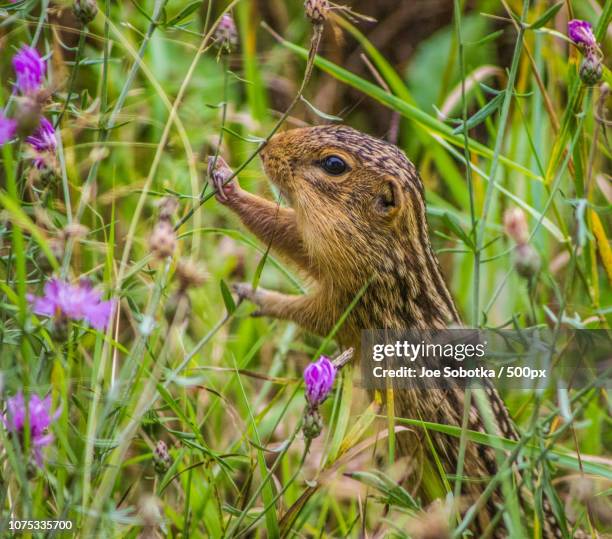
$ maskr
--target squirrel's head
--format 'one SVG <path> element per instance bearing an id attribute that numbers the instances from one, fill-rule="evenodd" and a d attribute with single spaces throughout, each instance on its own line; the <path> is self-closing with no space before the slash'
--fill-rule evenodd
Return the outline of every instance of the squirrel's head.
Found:
<path id="1" fill-rule="evenodd" d="M 273 137 L 261 153 L 262 162 L 268 176 L 278 187 L 286 201 L 295 209 L 305 243 L 315 260 L 334 271 L 342 269 L 358 269 L 350 265 L 359 263 L 363 266 L 364 256 L 370 254 L 373 259 L 379 258 L 390 249 L 396 249 L 407 233 L 419 236 L 424 219 L 423 187 L 413 165 L 398 147 L 345 126 L 334 125 L 295 129 L 280 133 Z"/>

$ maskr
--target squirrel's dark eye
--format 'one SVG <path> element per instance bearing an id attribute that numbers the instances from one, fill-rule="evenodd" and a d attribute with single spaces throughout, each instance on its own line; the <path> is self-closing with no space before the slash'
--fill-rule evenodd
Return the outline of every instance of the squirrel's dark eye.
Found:
<path id="1" fill-rule="evenodd" d="M 328 173 L 332 175 L 340 175 L 344 173 L 347 169 L 347 165 L 343 159 L 335 155 L 331 155 L 322 159 L 321 163 L 321 167 Z"/>

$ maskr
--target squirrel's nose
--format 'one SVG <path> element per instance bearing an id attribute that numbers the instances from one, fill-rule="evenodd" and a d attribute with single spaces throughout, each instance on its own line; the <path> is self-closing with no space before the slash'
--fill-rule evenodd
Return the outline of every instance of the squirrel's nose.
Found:
<path id="1" fill-rule="evenodd" d="M 271 154 L 272 153 L 272 149 L 274 145 L 273 143 L 274 137 L 272 137 L 272 139 L 264 142 L 259 152 L 260 158 L 265 161 Z"/>
<path id="2" fill-rule="evenodd" d="M 267 151 L 266 153 L 267 145 L 268 144 L 264 144 L 260 150 L 259 153 L 260 158 L 264 161 L 266 160 L 267 156 Z"/>

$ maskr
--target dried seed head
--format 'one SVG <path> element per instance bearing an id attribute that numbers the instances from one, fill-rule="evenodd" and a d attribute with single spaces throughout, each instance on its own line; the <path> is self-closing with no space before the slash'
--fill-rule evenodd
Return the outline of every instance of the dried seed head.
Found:
<path id="1" fill-rule="evenodd" d="M 326 21 L 329 10 L 330 9 L 328 0 L 305 0 L 304 5 L 305 11 L 308 18 L 313 25 L 318 25 L 322 24 Z"/>
<path id="2" fill-rule="evenodd" d="M 529 234 L 528 230 L 528 226 L 525 214 L 522 209 L 515 207 L 505 211 L 504 216 L 504 228 L 506 233 L 517 245 L 521 245 L 527 242 Z"/>
<path id="3" fill-rule="evenodd" d="M 56 229 L 49 215 L 48 211 L 40 206 L 35 206 L 33 209 L 33 215 L 35 223 L 40 227 L 45 229 L 48 231 L 53 231 Z"/>
<path id="4" fill-rule="evenodd" d="M 26 136 L 31 134 L 40 124 L 42 108 L 42 103 L 32 94 L 16 97 L 16 106 L 15 119 L 17 122 L 17 131 L 20 136 Z"/>
<path id="5" fill-rule="evenodd" d="M 420 515 L 409 521 L 407 530 L 413 539 L 450 539 L 451 536 L 448 524 L 449 518 L 448 512 L 444 506 L 438 502 L 434 502 Z"/>
<path id="6" fill-rule="evenodd" d="M 537 251 L 529 244 L 525 243 L 517 246 L 514 255 L 514 265 L 517 272 L 520 276 L 528 280 L 534 278 L 540 270 L 541 266 L 541 260 Z"/>
<path id="7" fill-rule="evenodd" d="M 147 493 L 138 503 L 139 509 L 139 514 L 143 527 L 138 539 L 156 539 L 162 537 L 158 529 L 162 521 L 162 514 L 160 508 L 160 502 L 158 498 Z"/>
<path id="8" fill-rule="evenodd" d="M 230 52 L 234 46 L 236 46 L 238 42 L 238 35 L 235 23 L 232 17 L 229 13 L 225 13 L 222 17 L 215 31 L 215 41 L 222 51 Z"/>
<path id="9" fill-rule="evenodd" d="M 156 258 L 163 259 L 173 255 L 176 248 L 176 234 L 171 223 L 167 220 L 160 220 L 155 226 L 149 240 L 149 249 Z"/>
<path id="10" fill-rule="evenodd" d="M 160 439 L 157 443 L 153 452 L 153 464 L 156 472 L 161 475 L 165 474 L 171 466 L 173 461 L 169 453 L 168 448 L 165 442 Z"/>
<path id="11" fill-rule="evenodd" d="M 98 6 L 95 0 L 75 0 L 73 7 L 73 11 L 77 19 L 84 27 L 88 24 L 96 17 L 98 10 Z"/>
<path id="12" fill-rule="evenodd" d="M 182 290 L 186 290 L 189 288 L 196 288 L 202 285 L 205 281 L 207 277 L 207 273 L 192 260 L 190 259 L 182 259 L 178 264 L 176 270 L 176 276 L 179 282 L 179 288 Z"/>
<path id="13" fill-rule="evenodd" d="M 161 221 L 165 220 L 170 221 L 174 216 L 179 208 L 179 202 L 175 197 L 169 196 L 161 199 L 158 204 L 159 210 L 159 220 Z"/>
<path id="14" fill-rule="evenodd" d="M 71 223 L 65 227 L 60 233 L 60 237 L 65 240 L 69 239 L 78 240 L 86 237 L 89 231 L 88 227 L 85 226 L 79 223 Z"/>

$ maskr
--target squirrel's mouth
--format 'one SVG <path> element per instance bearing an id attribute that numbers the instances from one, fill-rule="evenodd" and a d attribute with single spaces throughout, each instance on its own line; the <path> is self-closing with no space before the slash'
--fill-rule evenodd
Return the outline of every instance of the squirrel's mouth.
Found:
<path id="1" fill-rule="evenodd" d="M 286 201 L 291 204 L 293 198 L 292 194 L 293 190 L 292 186 L 293 174 L 291 164 L 286 160 L 268 151 L 267 145 L 260 153 L 261 160 L 266 174 L 271 181 L 277 186 L 281 194 Z"/>

